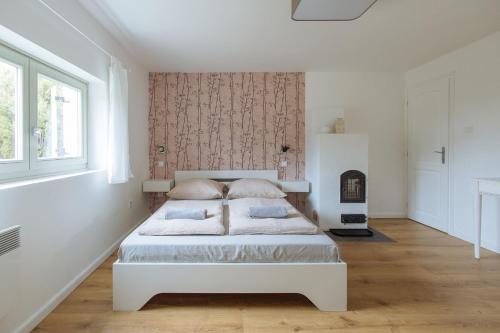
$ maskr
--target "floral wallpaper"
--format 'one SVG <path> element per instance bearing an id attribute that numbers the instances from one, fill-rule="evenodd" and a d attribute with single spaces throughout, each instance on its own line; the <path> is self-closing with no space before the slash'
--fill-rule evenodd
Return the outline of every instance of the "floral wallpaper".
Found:
<path id="1" fill-rule="evenodd" d="M 150 174 L 153 179 L 173 178 L 175 170 L 199 170 L 278 169 L 280 179 L 293 180 L 304 180 L 305 116 L 304 112 L 305 104 L 304 73 L 149 73 L 149 88 L 150 108 L 149 112 L 150 152 Z M 305 196 L 297 194 L 289 194 L 289 200 L 299 209 L 303 210 Z M 153 195 L 150 209 L 154 209 L 166 199 Z M 290 146 L 286 152 L 282 152 L 282 146 Z"/>

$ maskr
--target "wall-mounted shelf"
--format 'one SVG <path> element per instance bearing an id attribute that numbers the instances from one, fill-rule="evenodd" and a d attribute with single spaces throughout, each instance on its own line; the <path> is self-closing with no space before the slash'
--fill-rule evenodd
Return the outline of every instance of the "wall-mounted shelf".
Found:
<path id="1" fill-rule="evenodd" d="M 296 193 L 309 193 L 310 191 L 310 185 L 309 181 L 305 180 L 297 181 L 284 181 L 280 180 L 279 183 L 283 192 Z"/>
<path id="2" fill-rule="evenodd" d="M 165 180 L 147 180 L 143 182 L 143 192 L 153 192 L 165 193 L 170 191 L 174 186 L 174 179 L 167 179 Z M 309 193 L 310 189 L 310 185 L 309 181 L 305 180 L 301 181 L 281 181 L 277 181 L 283 192 L 294 193 Z"/>
<path id="3" fill-rule="evenodd" d="M 143 192 L 168 192 L 173 188 L 174 184 L 174 180 L 172 179 L 167 179 L 165 180 L 147 180 L 143 182 Z"/>

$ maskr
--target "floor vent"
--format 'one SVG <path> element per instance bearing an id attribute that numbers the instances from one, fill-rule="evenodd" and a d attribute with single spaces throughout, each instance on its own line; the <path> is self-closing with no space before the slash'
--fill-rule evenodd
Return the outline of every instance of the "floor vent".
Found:
<path id="1" fill-rule="evenodd" d="M 0 256 L 12 251 L 20 247 L 21 243 L 20 236 L 21 226 L 17 225 L 0 231 Z"/>

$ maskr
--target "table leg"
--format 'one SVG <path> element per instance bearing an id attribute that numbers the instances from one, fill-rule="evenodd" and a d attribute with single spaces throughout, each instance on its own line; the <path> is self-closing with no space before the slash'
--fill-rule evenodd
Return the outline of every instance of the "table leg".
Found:
<path id="1" fill-rule="evenodd" d="M 475 232 L 474 255 L 477 260 L 480 258 L 481 232 L 481 220 L 482 200 L 482 196 L 479 190 L 479 182 L 475 180 L 474 183 L 474 226 Z"/>

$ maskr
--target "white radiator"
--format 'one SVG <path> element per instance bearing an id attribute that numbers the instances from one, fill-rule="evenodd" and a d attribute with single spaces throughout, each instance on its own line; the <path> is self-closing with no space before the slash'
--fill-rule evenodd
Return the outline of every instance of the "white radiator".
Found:
<path id="1" fill-rule="evenodd" d="M 2 319 L 13 307 L 16 301 L 18 288 L 17 284 L 17 280 L 19 269 L 19 255 L 21 243 L 21 226 L 17 225 L 0 231 L 0 313 L 0 319 Z"/>

